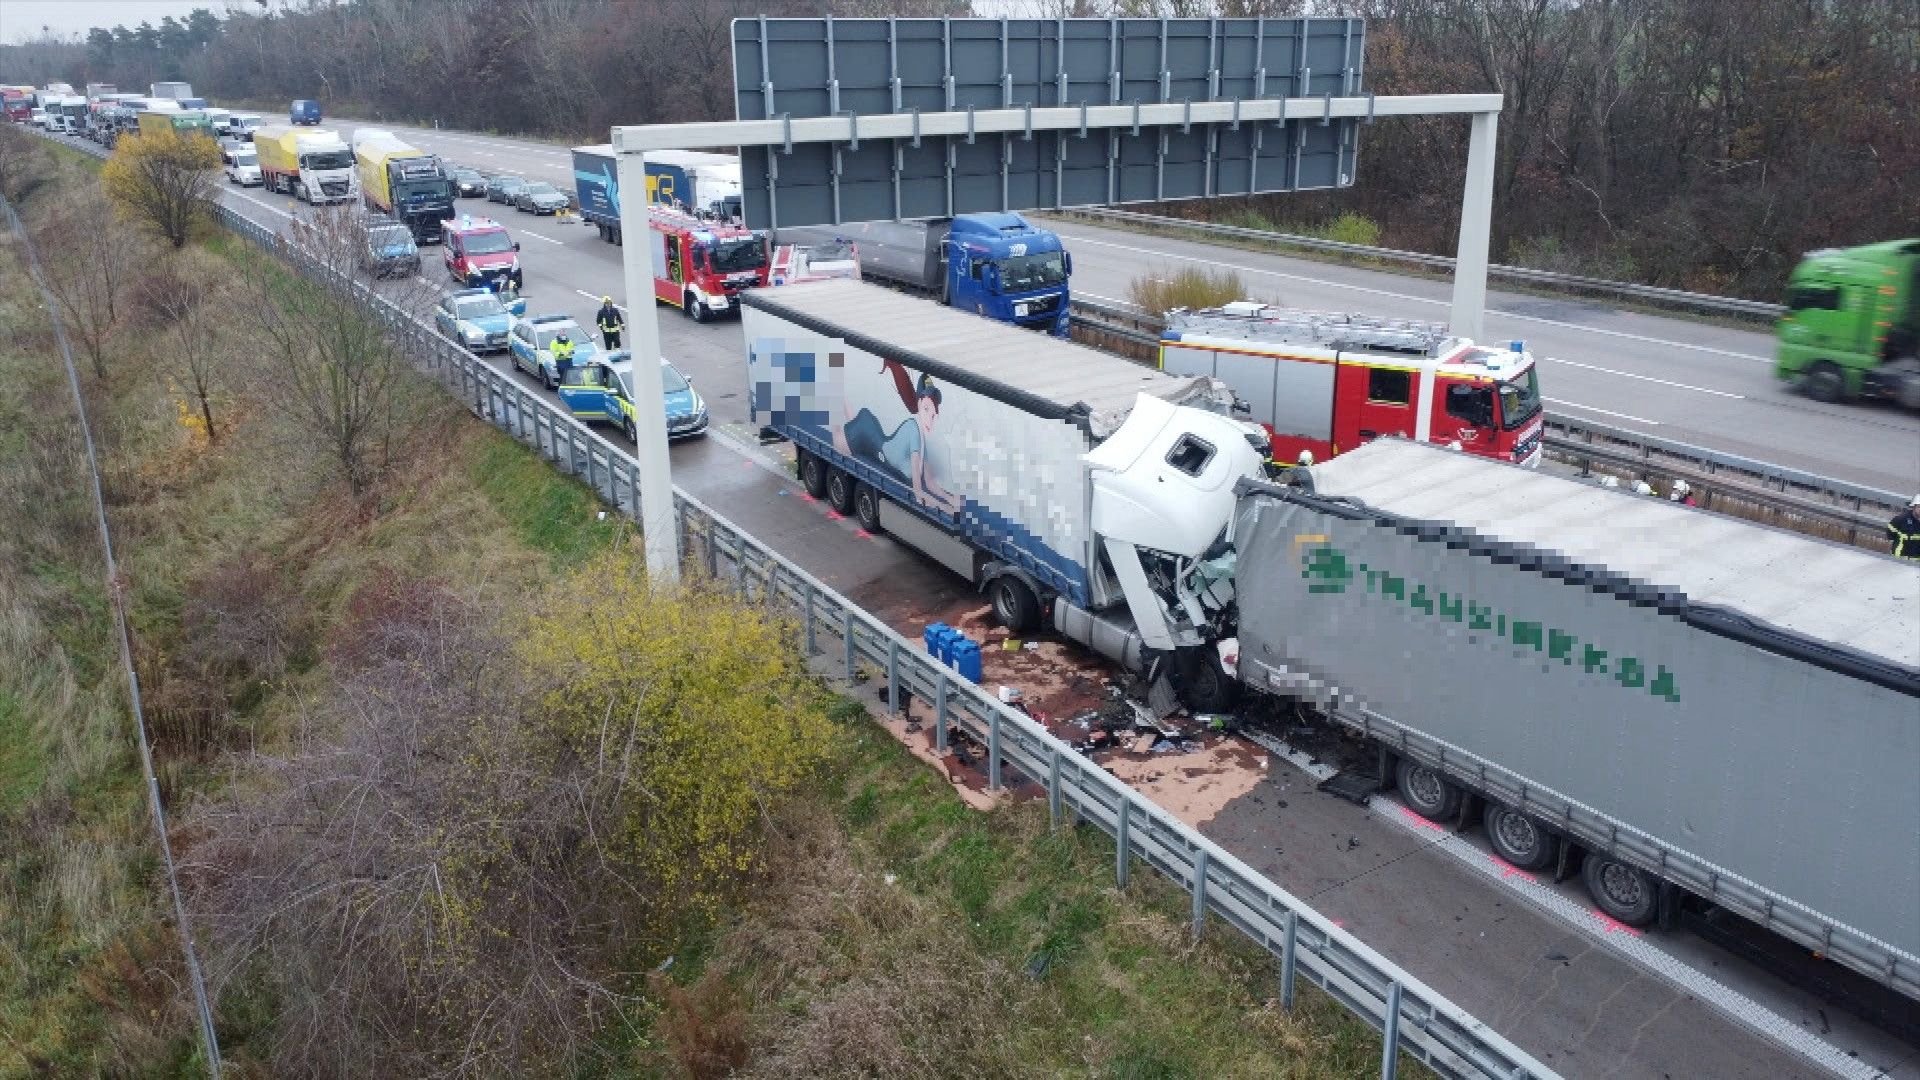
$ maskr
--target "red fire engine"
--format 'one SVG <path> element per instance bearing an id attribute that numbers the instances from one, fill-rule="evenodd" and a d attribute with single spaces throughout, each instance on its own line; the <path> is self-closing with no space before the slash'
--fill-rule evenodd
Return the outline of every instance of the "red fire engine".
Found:
<path id="1" fill-rule="evenodd" d="M 739 227 L 701 219 L 677 210 L 656 206 L 649 209 L 656 300 L 679 308 L 700 323 L 737 309 L 738 292 L 765 284 L 768 259 L 765 240 L 761 235 Z"/>
<path id="2" fill-rule="evenodd" d="M 1160 366 L 1170 373 L 1215 376 L 1229 385 L 1270 433 L 1273 459 L 1291 465 L 1304 450 L 1323 460 L 1381 435 L 1396 435 L 1424 442 L 1457 443 L 1461 451 L 1532 466 L 1539 461 L 1543 418 L 1534 360 L 1518 341 L 1501 350 L 1453 336 L 1440 324 L 1294 310 L 1242 301 L 1215 309 L 1171 312 L 1161 340 Z"/>

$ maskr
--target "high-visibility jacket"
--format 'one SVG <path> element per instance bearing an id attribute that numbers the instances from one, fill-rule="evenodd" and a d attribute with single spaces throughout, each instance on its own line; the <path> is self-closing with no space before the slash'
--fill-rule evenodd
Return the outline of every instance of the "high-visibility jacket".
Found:
<path id="1" fill-rule="evenodd" d="M 1920 516 L 1914 507 L 1910 507 L 1892 520 L 1886 525 L 1892 541 L 1892 553 L 1897 557 L 1920 560 Z"/>
<path id="2" fill-rule="evenodd" d="M 601 308 L 597 316 L 597 325 L 602 334 L 607 334 L 619 331 L 623 325 L 616 309 L 609 305 Z"/>
<path id="3" fill-rule="evenodd" d="M 550 347 L 550 351 L 555 364 L 561 366 L 571 364 L 577 347 L 575 343 L 570 341 L 555 341 Z"/>

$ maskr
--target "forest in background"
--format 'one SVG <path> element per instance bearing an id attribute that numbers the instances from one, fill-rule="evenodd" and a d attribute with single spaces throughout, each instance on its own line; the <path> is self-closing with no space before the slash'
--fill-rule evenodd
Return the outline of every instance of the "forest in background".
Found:
<path id="1" fill-rule="evenodd" d="M 1357 15 L 1368 19 L 1367 88 L 1379 94 L 1494 92 L 1505 94 L 1496 177 L 1495 260 L 1721 294 L 1774 298 L 1803 251 L 1920 234 L 1920 4 L 1910 0 L 985 0 L 754 0 L 313 0 L 268 14 L 200 12 L 184 20 L 96 29 L 83 41 L 44 40 L 0 48 L 0 77 L 20 81 L 105 81 L 136 90 L 157 79 L 185 78 L 209 98 L 261 102 L 319 96 L 332 110 L 463 129 L 599 140 L 612 124 L 722 119 L 731 115 L 730 20 L 749 15 L 882 15 L 1143 16 Z M 1320 233 L 1344 219 L 1341 237 L 1450 255 L 1453 247 L 1466 142 L 1459 118 L 1381 121 L 1365 131 L 1356 186 L 1340 192 L 1175 204 L 1164 211 Z"/>

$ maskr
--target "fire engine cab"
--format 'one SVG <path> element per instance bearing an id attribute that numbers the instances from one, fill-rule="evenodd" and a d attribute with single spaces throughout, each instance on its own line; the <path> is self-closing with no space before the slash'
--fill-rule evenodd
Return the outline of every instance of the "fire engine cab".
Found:
<path id="1" fill-rule="evenodd" d="M 1441 324 L 1289 309 L 1252 302 L 1238 302 L 1211 309 L 1170 311 L 1161 339 L 1160 367 L 1168 373 L 1219 377 L 1249 406 L 1252 418 L 1268 429 L 1274 461 L 1292 464 L 1304 449 L 1321 461 L 1380 436 L 1394 435 L 1419 441 L 1451 444 L 1468 453 L 1534 466 L 1540 459 L 1543 418 L 1534 360 L 1518 340 L 1498 349 L 1453 336 Z"/>
<path id="2" fill-rule="evenodd" d="M 649 210 L 656 301 L 678 307 L 699 323 L 736 310 L 738 292 L 765 284 L 768 259 L 764 237 L 744 228 L 704 220 L 674 209 L 657 206 Z"/>

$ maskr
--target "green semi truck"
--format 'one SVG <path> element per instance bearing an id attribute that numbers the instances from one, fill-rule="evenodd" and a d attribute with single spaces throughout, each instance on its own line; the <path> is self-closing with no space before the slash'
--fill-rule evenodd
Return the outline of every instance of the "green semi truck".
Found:
<path id="1" fill-rule="evenodd" d="M 1828 402 L 1867 398 L 1891 399 L 1909 407 L 1920 408 L 1920 239 L 1903 239 L 1841 250 L 1823 250 L 1808 254 L 1790 276 L 1784 312 L 1777 324 L 1777 377 L 1796 381 L 1810 397 Z"/>

